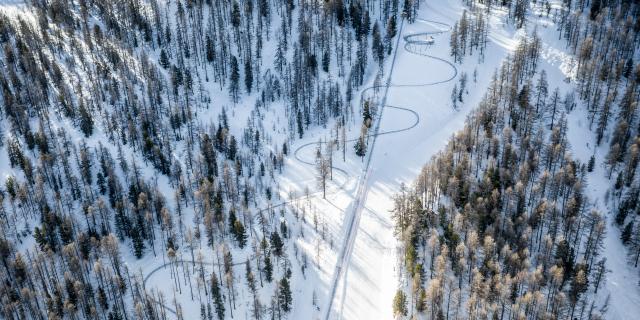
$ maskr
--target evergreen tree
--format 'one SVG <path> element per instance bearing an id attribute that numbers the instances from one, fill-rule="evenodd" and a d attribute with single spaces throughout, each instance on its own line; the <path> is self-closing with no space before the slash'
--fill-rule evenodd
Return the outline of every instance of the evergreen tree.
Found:
<path id="1" fill-rule="evenodd" d="M 85 137 L 88 137 L 92 135 L 93 131 L 93 124 L 94 126 L 93 120 L 91 115 L 82 103 L 79 105 L 80 127 L 81 131 L 84 133 Z"/>
<path id="2" fill-rule="evenodd" d="M 622 232 L 620 237 L 622 242 L 626 245 L 629 244 L 634 227 L 634 221 L 630 221 L 624 228 Z"/>
<path id="3" fill-rule="evenodd" d="M 241 221 L 236 219 L 234 223 L 234 233 L 237 241 L 240 248 L 244 248 L 246 244 L 247 239 L 247 235 L 244 226 Z"/>
<path id="4" fill-rule="evenodd" d="M 298 133 L 300 140 L 303 136 L 304 130 L 302 113 L 298 109 L 296 119 Z"/>
<path id="5" fill-rule="evenodd" d="M 212 38 L 208 35 L 205 36 L 206 48 L 206 55 L 207 61 L 211 63 L 212 62 L 215 60 L 215 51 L 214 44 Z"/>
<path id="6" fill-rule="evenodd" d="M 396 36 L 397 30 L 397 26 L 396 17 L 395 15 L 391 15 L 387 23 L 387 26 L 385 40 L 387 54 L 390 55 L 392 52 L 392 39 Z"/>
<path id="7" fill-rule="evenodd" d="M 405 293 L 401 290 L 397 290 L 395 297 L 394 295 L 393 306 L 393 312 L 395 317 L 401 316 L 405 316 L 408 314 L 407 305 L 407 299 Z"/>
<path id="8" fill-rule="evenodd" d="M 373 39 L 372 40 L 372 54 L 374 58 L 379 64 L 380 68 L 382 68 L 383 61 L 385 56 L 385 50 L 380 31 L 380 28 L 377 22 L 374 25 L 372 35 Z"/>
<path id="9" fill-rule="evenodd" d="M 144 240 L 140 231 L 138 227 L 137 226 L 133 228 L 132 227 L 131 233 L 130 233 L 134 251 L 136 258 L 141 259 L 144 254 L 145 245 L 144 244 Z"/>
<path id="10" fill-rule="evenodd" d="M 238 62 L 236 57 L 235 56 L 231 56 L 231 67 L 229 79 L 230 79 L 229 89 L 231 97 L 234 102 L 238 102 L 239 96 L 239 81 L 240 79 Z"/>
<path id="11" fill-rule="evenodd" d="M 271 250 L 275 256 L 280 257 L 283 255 L 283 250 L 284 244 L 278 232 L 274 231 L 271 235 L 270 239 L 271 249 Z"/>
<path id="12" fill-rule="evenodd" d="M 266 254 L 264 258 L 264 266 L 263 271 L 265 278 L 266 281 L 270 283 L 273 279 L 273 266 L 270 258 L 270 254 Z"/>
<path id="13" fill-rule="evenodd" d="M 362 158 L 363 158 L 366 154 L 367 147 L 363 136 L 360 136 L 357 140 L 354 146 L 354 148 L 356 155 Z"/>
<path id="14" fill-rule="evenodd" d="M 224 304 L 221 290 L 219 284 L 219 282 L 214 271 L 211 275 L 211 290 L 214 302 L 214 304 L 218 320 L 224 320 L 225 316 L 225 308 Z"/>
<path id="15" fill-rule="evenodd" d="M 170 64 L 168 56 L 165 50 L 163 49 L 161 49 L 160 56 L 160 61 L 159 59 L 160 64 L 165 70 L 169 68 Z"/>
<path id="16" fill-rule="evenodd" d="M 279 283 L 279 290 L 278 301 L 280 309 L 285 312 L 289 312 L 291 308 L 292 300 L 292 293 L 290 287 L 289 281 L 287 277 L 283 277 Z"/>
<path id="17" fill-rule="evenodd" d="M 245 62 L 245 79 L 244 77 L 245 82 L 245 86 L 248 93 L 251 93 L 253 85 L 253 77 L 251 61 L 250 59 L 246 59 Z"/>
<path id="18" fill-rule="evenodd" d="M 370 128 L 372 124 L 372 116 L 370 108 L 370 104 L 369 100 L 365 100 L 363 108 L 363 124 L 368 128 Z"/>

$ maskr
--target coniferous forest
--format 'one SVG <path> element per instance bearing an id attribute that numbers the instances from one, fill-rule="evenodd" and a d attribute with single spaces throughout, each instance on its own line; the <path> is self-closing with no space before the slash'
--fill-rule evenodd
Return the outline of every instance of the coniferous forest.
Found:
<path id="1" fill-rule="evenodd" d="M 625 0 L 149 0 L 0 0 L 0 319 L 462 319 L 633 319 L 640 302 L 640 115 L 640 3 Z M 394 153 L 394 146 L 406 145 L 403 155 Z"/>
<path id="2" fill-rule="evenodd" d="M 394 234 L 403 243 L 398 263 L 403 267 L 401 285 L 393 299 L 394 315 L 443 319 L 456 318 L 485 319 L 615 319 L 608 312 L 611 297 L 601 290 L 610 272 L 603 244 L 610 228 L 620 228 L 619 237 L 631 268 L 637 275 L 640 250 L 638 243 L 638 182 L 638 85 L 640 81 L 638 58 L 639 6 L 630 1 L 563 1 L 561 6 L 547 2 L 515 1 L 511 2 L 465 1 L 466 10 L 451 32 L 451 59 L 456 62 L 475 57 L 482 64 L 486 44 L 483 18 L 501 9 L 508 12 L 507 20 L 517 28 L 522 28 L 531 16 L 547 17 L 555 23 L 556 38 L 574 58 L 574 76 L 562 81 L 573 85 L 567 91 L 554 88 L 544 67 L 540 65 L 542 46 L 537 27 L 521 39 L 515 49 L 495 71 L 480 102 L 467 118 L 463 129 L 451 136 L 446 146 L 427 162 L 413 182 L 400 190 L 394 198 Z M 594 147 L 588 161 L 575 159 L 568 137 L 567 113 L 584 113 L 583 123 L 591 133 L 585 143 Z M 604 213 L 585 191 L 591 185 L 588 176 L 595 171 L 605 178 L 606 184 L 593 188 L 607 201 Z M 451 94 L 452 106 L 463 101 L 462 90 L 457 85 Z"/>

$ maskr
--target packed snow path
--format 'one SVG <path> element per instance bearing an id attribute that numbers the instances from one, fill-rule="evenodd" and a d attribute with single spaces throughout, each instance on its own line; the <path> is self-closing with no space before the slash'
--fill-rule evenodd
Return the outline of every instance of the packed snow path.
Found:
<path id="1" fill-rule="evenodd" d="M 186 263 L 188 269 L 188 264 L 192 264 L 193 269 L 195 269 L 197 263 L 198 266 L 222 266 L 222 263 L 204 262 L 200 262 L 192 260 L 175 260 L 173 261 L 167 262 L 155 268 L 147 273 L 143 280 L 143 288 L 147 289 L 146 288 L 147 283 L 150 278 L 156 273 L 170 266 L 175 265 L 177 266 L 182 265 L 184 268 Z M 177 315 L 176 311 L 172 308 L 150 297 L 149 297 L 152 301 L 160 306 L 173 315 Z M 233 266 L 245 265 L 245 261 L 240 262 L 236 262 L 232 263 L 232 267 Z M 252 260 L 256 257 L 251 257 Z M 194 277 L 195 275 L 195 270 L 194 271 Z"/>
<path id="2" fill-rule="evenodd" d="M 432 86 L 449 82 L 457 76 L 457 69 L 454 64 L 446 60 L 426 53 L 428 46 L 432 45 L 433 41 L 429 36 L 445 33 L 451 30 L 450 25 L 435 21 L 420 19 L 419 22 L 446 27 L 446 30 L 429 31 L 409 34 L 403 37 L 405 42 L 404 49 L 409 52 L 447 64 L 453 72 L 450 76 L 442 80 L 416 84 L 392 84 L 391 80 L 396 60 L 400 37 L 398 37 L 391 66 L 386 84 L 381 86 L 374 86 L 364 89 L 361 95 L 360 102 L 362 104 L 368 91 L 384 87 L 385 92 L 380 103 L 380 110 L 373 133 L 368 136 L 373 138 L 363 171 L 359 178 L 353 203 L 351 204 L 352 214 L 349 220 L 344 242 L 336 265 L 325 315 L 326 320 L 332 318 L 334 301 L 336 297 L 336 290 L 343 281 L 346 269 L 348 268 L 356 237 L 361 214 L 369 187 L 370 165 L 377 137 L 409 130 L 418 125 L 420 120 L 418 113 L 410 109 L 387 105 L 386 102 L 388 94 L 390 88 L 399 87 L 421 87 Z M 405 128 L 381 132 L 379 130 L 383 112 L 385 108 L 398 109 L 411 112 L 416 118 L 415 124 Z M 343 291 L 341 295 L 339 311 L 335 318 L 342 318 L 342 308 L 346 294 L 346 286 L 343 282 L 342 287 Z M 404 18 L 399 29 L 399 34 L 403 34 Z M 309 162 L 303 161 L 305 163 L 310 164 Z M 300 148 L 309 146 L 305 145 Z"/>
<path id="3" fill-rule="evenodd" d="M 415 128 L 420 122 L 420 117 L 417 112 L 409 108 L 387 105 L 386 102 L 389 88 L 399 87 L 421 87 L 432 86 L 449 82 L 457 76 L 458 71 L 454 64 L 446 60 L 426 53 L 429 46 L 433 45 L 433 41 L 428 37 L 448 32 L 452 29 L 449 24 L 423 19 L 417 19 L 416 21 L 446 28 L 446 30 L 429 31 L 409 34 L 397 39 L 393 58 L 386 84 L 367 87 L 361 93 L 360 100 L 361 106 L 370 91 L 385 88 L 373 132 L 368 134 L 366 138 L 372 138 L 363 171 L 359 178 L 353 203 L 350 206 L 352 213 L 349 220 L 347 231 L 335 269 L 325 316 L 325 320 L 330 318 L 336 291 L 341 280 L 344 276 L 345 267 L 349 262 L 357 232 L 353 232 L 358 228 L 362 207 L 363 199 L 367 192 L 370 164 L 377 136 L 387 135 L 404 132 Z M 401 38 L 405 41 L 403 49 L 411 53 L 442 62 L 450 66 L 452 71 L 451 75 L 445 79 L 426 83 L 412 84 L 391 84 L 391 79 Z M 382 118 L 383 110 L 388 108 L 410 113 L 414 119 L 412 123 L 404 128 L 380 132 L 380 123 Z M 172 265 L 199 264 L 196 260 L 178 260 L 165 263 L 147 272 L 142 282 L 145 287 L 154 274 Z M 294 158 L 299 162 L 309 166 L 315 166 L 315 159 L 305 159 L 300 155 L 304 149 L 316 147 L 318 142 L 311 142 L 299 146 L 294 152 Z M 305 195 L 259 210 L 260 212 L 287 205 L 306 196 Z M 155 301 L 168 312 L 175 315 L 176 311 L 168 305 Z M 333 166 L 333 170 L 345 176 L 350 176 L 345 169 Z M 213 262 L 203 262 L 203 266 L 217 266 L 221 264 Z M 344 183 L 337 188 L 336 192 L 343 190 L 348 180 L 346 178 Z M 399 29 L 399 35 L 403 32 L 404 18 Z M 232 263 L 233 266 L 243 265 L 245 261 Z M 344 141 L 348 143 L 357 141 L 358 137 Z M 309 196 L 317 196 L 322 192 L 315 192 Z"/>

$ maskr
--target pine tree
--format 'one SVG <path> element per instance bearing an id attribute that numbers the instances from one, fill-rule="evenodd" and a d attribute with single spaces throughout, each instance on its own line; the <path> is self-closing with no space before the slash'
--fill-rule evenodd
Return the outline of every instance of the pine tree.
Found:
<path id="1" fill-rule="evenodd" d="M 370 103 L 369 100 L 365 100 L 363 108 L 363 115 L 362 113 L 363 119 L 363 124 L 368 128 L 370 128 L 372 125 L 372 115 L 370 107 Z"/>
<path id="2" fill-rule="evenodd" d="M 91 115 L 85 107 L 83 103 L 79 105 L 80 127 L 81 131 L 84 133 L 85 137 L 88 137 L 92 135 L 93 131 L 93 124 L 94 126 L 93 120 Z"/>
<path id="3" fill-rule="evenodd" d="M 251 93 L 253 85 L 253 77 L 251 60 L 246 58 L 245 63 L 245 79 L 244 77 L 245 82 L 245 86 L 248 93 Z"/>
<path id="4" fill-rule="evenodd" d="M 329 50 L 327 50 L 323 52 L 322 57 L 322 69 L 325 73 L 328 72 L 329 72 L 330 60 L 331 55 Z"/>
<path id="5" fill-rule="evenodd" d="M 592 155 L 589 160 L 587 168 L 588 173 L 589 172 L 593 172 L 593 171 L 595 164 L 595 155 Z"/>
<path id="6" fill-rule="evenodd" d="M 453 27 L 450 36 L 450 54 L 453 58 L 454 63 L 455 62 L 462 62 L 462 59 L 459 47 L 458 36 L 458 23 L 456 22 Z"/>
<path id="7" fill-rule="evenodd" d="M 373 26 L 372 41 L 372 54 L 375 60 L 379 65 L 381 69 L 385 55 L 385 50 L 384 45 L 381 37 L 380 28 L 377 22 Z"/>
<path id="8" fill-rule="evenodd" d="M 620 238 L 623 244 L 627 245 L 630 242 L 632 233 L 634 228 L 634 221 L 630 221 L 624 228 L 621 234 Z"/>
<path id="9" fill-rule="evenodd" d="M 230 80 L 229 88 L 230 94 L 234 103 L 238 102 L 239 96 L 239 81 L 240 79 L 238 62 L 236 57 L 232 55 L 231 59 L 231 63 Z"/>
<path id="10" fill-rule="evenodd" d="M 287 277 L 283 277 L 279 283 L 279 289 L 278 302 L 281 310 L 285 312 L 289 312 L 291 308 L 292 300 L 292 293 L 290 287 L 289 281 Z"/>
<path id="11" fill-rule="evenodd" d="M 215 60 L 215 51 L 214 44 L 212 38 L 208 35 L 207 34 L 205 39 L 206 45 L 206 55 L 207 61 L 211 63 L 212 62 Z"/>
<path id="12" fill-rule="evenodd" d="M 237 241 L 240 248 L 244 248 L 246 244 L 247 239 L 247 235 L 244 226 L 240 220 L 236 219 L 234 223 L 234 233 Z"/>
<path id="13" fill-rule="evenodd" d="M 301 113 L 299 109 L 297 112 L 296 119 L 297 127 L 300 140 L 303 136 L 304 130 L 302 113 Z"/>
<path id="14" fill-rule="evenodd" d="M 358 138 L 354 146 L 355 151 L 356 155 L 362 158 L 366 155 L 366 149 L 367 149 L 365 141 L 364 143 L 364 138 L 362 136 Z"/>
<path id="15" fill-rule="evenodd" d="M 237 143 L 235 138 L 233 135 L 230 137 L 228 150 L 227 154 L 227 158 L 232 161 L 236 160 L 237 148 Z"/>
<path id="16" fill-rule="evenodd" d="M 457 82 L 453 87 L 451 95 L 452 108 L 455 110 L 459 109 L 458 108 L 457 105 L 459 92 L 458 94 Z"/>
<path id="17" fill-rule="evenodd" d="M 270 254 L 266 254 L 264 258 L 264 266 L 263 271 L 265 278 L 265 279 L 269 284 L 273 279 L 273 266 L 270 258 Z"/>
<path id="18" fill-rule="evenodd" d="M 271 235 L 270 240 L 271 246 L 271 250 L 275 256 L 280 257 L 283 255 L 283 250 L 284 244 L 278 232 L 274 231 Z"/>
<path id="19" fill-rule="evenodd" d="M 215 307 L 218 320 L 224 320 L 225 316 L 225 308 L 221 291 L 218 280 L 214 271 L 211 275 L 211 290 L 213 297 Z"/>
<path id="20" fill-rule="evenodd" d="M 390 55 L 392 52 L 392 39 L 396 36 L 397 30 L 397 26 L 396 17 L 395 15 L 391 15 L 387 23 L 387 27 L 386 31 L 385 40 L 387 55 Z"/>
<path id="21" fill-rule="evenodd" d="M 232 7 L 231 18 L 231 22 L 232 26 L 236 29 L 240 26 L 241 20 L 241 14 L 239 5 L 237 1 L 234 1 Z"/>
<path id="22" fill-rule="evenodd" d="M 408 312 L 407 307 L 407 299 L 405 294 L 402 290 L 398 289 L 394 297 L 393 304 L 393 309 L 394 317 L 403 316 L 407 316 Z"/>
<path id="23" fill-rule="evenodd" d="M 131 236 L 135 257 L 139 259 L 144 255 L 144 251 L 145 247 L 144 240 L 140 231 L 138 227 L 137 226 L 133 228 L 132 228 L 130 236 Z"/>
<path id="24" fill-rule="evenodd" d="M 169 68 L 170 64 L 167 53 L 166 52 L 164 49 L 161 49 L 160 55 L 160 59 L 159 61 L 161 66 L 166 70 Z"/>

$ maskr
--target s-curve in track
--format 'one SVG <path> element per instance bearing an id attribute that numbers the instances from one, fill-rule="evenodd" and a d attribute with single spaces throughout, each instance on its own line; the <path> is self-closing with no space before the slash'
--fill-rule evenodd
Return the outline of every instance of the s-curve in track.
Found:
<path id="1" fill-rule="evenodd" d="M 367 137 L 372 137 L 365 163 L 361 173 L 358 178 L 354 200 L 350 206 L 351 213 L 347 226 L 345 237 L 337 261 L 331 286 L 328 304 L 325 310 L 325 320 L 330 319 L 336 291 L 339 283 L 344 278 L 345 270 L 348 266 L 355 241 L 361 213 L 368 189 L 369 169 L 374 148 L 377 137 L 411 130 L 419 124 L 420 118 L 417 112 L 409 108 L 387 105 L 386 102 L 389 89 L 396 87 L 423 87 L 436 85 L 452 81 L 457 75 L 457 70 L 454 64 L 442 58 L 430 55 L 425 52 L 433 42 L 428 37 L 449 32 L 451 28 L 448 24 L 424 19 L 417 19 L 416 22 L 428 24 L 433 26 L 447 28 L 439 30 L 408 34 L 403 37 L 398 36 L 388 77 L 385 84 L 368 87 L 362 90 L 360 97 L 361 106 L 370 91 L 384 88 L 384 95 L 378 105 L 380 106 L 373 130 Z M 405 41 L 404 47 L 405 51 L 438 61 L 451 66 L 452 74 L 446 79 L 428 83 L 410 84 L 392 84 L 391 80 L 401 38 Z M 399 110 L 413 114 L 414 122 L 405 128 L 380 132 L 380 124 L 383 112 L 387 108 Z M 146 288 L 147 283 L 154 274 L 171 265 L 199 263 L 191 260 L 178 260 L 165 263 L 151 270 L 144 277 L 142 285 Z M 317 146 L 319 142 L 312 142 L 301 145 L 294 150 L 294 158 L 301 163 L 311 166 L 315 165 L 313 160 L 304 159 L 300 153 L 303 149 Z M 257 212 L 261 212 L 290 204 L 307 196 L 300 196 L 277 204 L 273 204 Z M 165 304 L 155 301 L 169 313 L 176 314 L 174 309 Z M 346 170 L 333 166 L 332 169 L 344 176 L 350 176 Z M 402 34 L 405 19 L 402 18 L 398 34 Z M 201 263 L 207 266 L 217 266 L 219 263 L 209 262 Z M 337 192 L 344 189 L 348 179 L 338 187 Z M 245 264 L 245 261 L 232 263 L 235 266 Z M 320 191 L 308 195 L 314 197 L 320 195 Z M 347 139 L 346 142 L 354 142 L 359 138 Z M 248 257 L 252 260 L 256 257 Z M 341 305 L 345 301 L 340 301 Z"/>
<path id="2" fill-rule="evenodd" d="M 377 137 L 381 135 L 385 135 L 409 130 L 417 126 L 420 120 L 418 113 L 410 109 L 386 104 L 389 89 L 396 87 L 421 87 L 432 86 L 452 81 L 457 75 L 457 69 L 454 64 L 442 58 L 427 54 L 428 47 L 433 44 L 432 36 L 449 32 L 452 29 L 450 25 L 440 22 L 422 19 L 417 19 L 416 22 L 429 24 L 433 26 L 447 28 L 410 34 L 401 37 L 405 42 L 403 49 L 410 53 L 419 55 L 451 66 L 452 74 L 445 79 L 426 83 L 412 84 L 392 84 L 391 81 L 396 61 L 400 38 L 398 37 L 388 77 L 385 85 L 373 86 L 363 90 L 360 97 L 360 104 L 362 105 L 366 95 L 369 91 L 384 87 L 384 94 L 379 104 L 380 108 L 373 133 L 368 135 L 373 137 L 362 174 L 359 177 L 353 202 L 350 206 L 352 213 L 349 219 L 343 244 L 336 265 L 324 318 L 326 320 L 332 319 L 333 307 L 337 288 L 344 278 L 349 265 L 356 237 L 361 215 L 368 191 L 370 172 L 370 165 Z M 391 108 L 411 112 L 416 118 L 415 123 L 408 127 L 401 129 L 383 132 L 379 130 L 384 108 Z M 340 302 L 340 312 L 333 318 L 342 318 L 342 311 L 346 290 L 346 283 L 342 283 L 343 291 Z M 404 19 L 402 19 L 398 34 L 402 34 Z"/>

